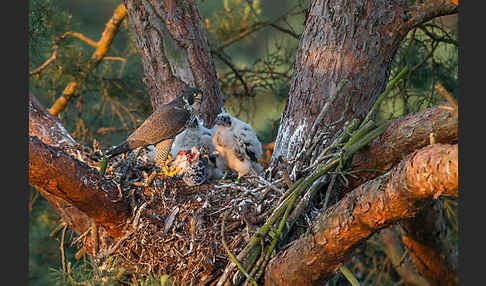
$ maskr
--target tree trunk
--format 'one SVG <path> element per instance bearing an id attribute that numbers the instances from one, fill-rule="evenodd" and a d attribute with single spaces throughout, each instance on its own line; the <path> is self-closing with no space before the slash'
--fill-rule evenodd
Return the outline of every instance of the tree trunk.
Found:
<path id="1" fill-rule="evenodd" d="M 215 118 L 223 106 L 221 92 L 217 79 L 215 67 L 199 12 L 195 1 L 157 0 L 125 0 L 129 18 L 136 37 L 137 46 L 141 54 L 145 77 L 144 81 L 147 86 L 154 111 L 159 106 L 168 102 L 181 94 L 188 87 L 198 87 L 202 89 L 205 95 L 201 108 L 204 122 L 206 126 L 212 126 Z"/>
<path id="2" fill-rule="evenodd" d="M 414 26 L 438 16 L 457 12 L 457 6 L 445 0 L 426 1 L 426 3 L 408 6 L 407 1 L 394 0 L 390 1 L 379 0 L 363 1 L 343 0 L 339 1 L 323 0 L 313 0 L 311 5 L 300 40 L 288 99 L 284 110 L 271 161 L 271 167 L 277 162 L 276 157 L 288 160 L 303 147 L 305 139 L 317 135 L 310 132 L 313 124 L 321 109 L 336 92 L 337 87 L 342 80 L 348 80 L 341 93 L 332 103 L 333 107 L 324 116 L 317 126 L 317 132 L 321 131 L 340 118 L 345 107 L 346 97 L 351 96 L 350 107 L 342 122 L 332 127 L 330 142 L 334 133 L 341 128 L 346 120 L 353 118 L 363 118 L 387 84 L 393 57 L 401 41 Z"/>

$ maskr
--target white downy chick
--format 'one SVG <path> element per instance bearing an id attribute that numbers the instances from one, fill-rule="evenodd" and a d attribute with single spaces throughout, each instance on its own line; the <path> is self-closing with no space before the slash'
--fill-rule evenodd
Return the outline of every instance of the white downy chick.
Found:
<path id="1" fill-rule="evenodd" d="M 213 142 L 220 159 L 216 161 L 218 168 L 223 169 L 230 168 L 238 173 L 238 179 L 247 174 L 258 175 L 262 170 L 262 166 L 257 162 L 262 153 L 262 146 L 255 133 L 250 125 L 225 112 L 218 115 L 215 122 L 216 126 L 216 130 L 213 136 Z"/>

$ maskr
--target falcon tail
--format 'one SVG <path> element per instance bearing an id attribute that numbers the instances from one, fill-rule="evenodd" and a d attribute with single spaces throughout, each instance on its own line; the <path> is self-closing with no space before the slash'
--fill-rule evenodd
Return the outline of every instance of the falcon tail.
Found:
<path id="1" fill-rule="evenodd" d="M 124 153 L 130 150 L 131 149 L 128 142 L 126 141 L 124 141 L 124 142 L 115 147 L 107 152 L 105 155 L 106 156 L 109 158 L 111 158 L 119 154 Z"/>

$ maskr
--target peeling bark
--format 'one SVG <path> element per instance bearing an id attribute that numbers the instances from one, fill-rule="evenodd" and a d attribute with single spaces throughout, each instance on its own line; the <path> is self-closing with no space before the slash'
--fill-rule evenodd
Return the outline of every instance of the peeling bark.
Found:
<path id="1" fill-rule="evenodd" d="M 453 144 L 458 142 L 458 118 L 454 115 L 454 111 L 448 110 L 443 108 L 439 105 L 422 111 L 417 113 L 408 115 L 392 121 L 386 131 L 379 137 L 369 144 L 370 145 L 354 155 L 351 163 L 350 170 L 377 169 L 386 171 L 396 164 L 406 155 L 429 144 L 429 134 L 433 133 L 435 137 L 436 143 L 442 143 Z M 357 178 L 349 177 L 349 186 L 344 188 L 344 193 L 350 191 L 366 181 L 376 177 L 380 174 L 376 172 L 361 172 Z"/>
<path id="2" fill-rule="evenodd" d="M 59 120 L 48 112 L 46 110 L 40 103 L 36 97 L 29 91 L 29 136 L 36 136 L 46 144 L 57 147 L 65 146 L 76 147 L 78 144 L 71 136 Z"/>
<path id="3" fill-rule="evenodd" d="M 432 18 L 457 12 L 457 6 L 445 0 L 434 0 L 412 6 L 408 6 L 406 1 L 384 1 L 316 0 L 312 2 L 304 30 L 300 38 L 288 99 L 285 107 L 276 141 L 275 151 L 272 156 L 271 167 L 276 163 L 276 157 L 281 156 L 286 161 L 298 150 L 302 148 L 304 141 L 320 110 L 334 93 L 339 83 L 345 79 L 349 81 L 333 104 L 333 108 L 326 114 L 318 126 L 318 131 L 322 131 L 328 126 L 339 119 L 345 107 L 346 96 L 352 96 L 349 110 L 345 116 L 345 120 L 333 127 L 331 135 L 341 128 L 345 121 L 354 118 L 363 118 L 378 97 L 385 89 L 388 79 L 392 60 L 401 41 L 413 27 Z M 296 135 L 297 130 L 303 129 L 302 135 Z"/>
<path id="4" fill-rule="evenodd" d="M 440 201 L 431 201 L 413 218 L 405 221 L 401 223 L 402 229 L 402 240 L 408 251 L 419 272 L 429 281 L 430 285 L 458 285 L 457 260 L 457 256 L 451 248 L 446 237 L 446 227 L 443 215 L 442 213 L 443 209 Z"/>
<path id="5" fill-rule="evenodd" d="M 141 54 L 145 77 L 144 81 L 148 88 L 153 108 L 154 109 L 180 95 L 189 86 L 199 87 L 204 91 L 205 97 L 201 106 L 204 121 L 206 126 L 212 126 L 215 118 L 223 106 L 221 92 L 217 79 L 215 67 L 197 6 L 194 1 L 156 0 L 125 0 L 129 18 L 137 40 L 137 46 Z"/>
<path id="6" fill-rule="evenodd" d="M 337 203 L 328 209 L 312 226 L 312 233 L 297 240 L 287 249 L 279 253 L 268 265 L 265 274 L 265 285 L 321 285 L 336 272 L 339 267 L 353 252 L 356 247 L 375 232 L 402 220 L 414 217 L 424 206 L 424 202 L 432 198 L 436 198 L 441 195 L 448 196 L 458 196 L 458 172 L 457 145 L 450 145 L 434 144 L 426 147 L 411 154 L 388 173 L 364 184 L 347 194 Z"/>

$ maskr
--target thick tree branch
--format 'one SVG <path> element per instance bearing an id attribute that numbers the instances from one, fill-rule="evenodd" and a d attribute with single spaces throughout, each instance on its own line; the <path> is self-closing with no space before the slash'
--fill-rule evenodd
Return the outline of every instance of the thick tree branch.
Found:
<path id="1" fill-rule="evenodd" d="M 47 112 L 33 95 L 29 92 L 29 183 L 41 192 L 66 222 L 79 234 L 83 233 L 90 224 L 90 218 L 106 227 L 110 234 L 115 236 L 119 235 L 118 225 L 129 216 L 128 204 L 116 200 L 119 195 L 118 188 L 112 183 L 98 175 L 97 171 L 72 157 L 78 158 L 90 164 L 88 156 L 83 152 L 83 147 L 75 141 L 57 118 Z"/>
<path id="2" fill-rule="evenodd" d="M 88 73 L 94 70 L 102 60 L 109 50 L 112 42 L 118 30 L 120 24 L 127 17 L 127 11 L 124 5 L 120 4 L 115 10 L 113 15 L 107 23 L 105 28 L 99 41 L 97 43 L 79 36 L 82 34 L 76 33 L 66 33 L 65 36 L 70 35 L 80 38 L 86 41 L 91 45 L 97 47 L 91 56 L 91 60 L 87 64 L 86 69 L 78 74 L 75 79 L 67 85 L 62 94 L 53 104 L 49 111 L 52 115 L 56 115 L 63 111 L 74 95 L 77 88 L 86 77 L 87 77 Z"/>
<path id="3" fill-rule="evenodd" d="M 68 132 L 57 118 L 46 111 L 42 106 L 36 97 L 29 91 L 29 136 L 36 136 L 46 144 L 57 147 L 67 146 L 74 147 L 79 144 L 72 138 Z"/>
<path id="4" fill-rule="evenodd" d="M 453 3 L 449 0 L 431 0 L 427 1 L 422 1 L 412 5 L 408 6 L 405 10 L 407 17 L 406 21 L 402 24 L 401 29 L 406 32 L 407 32 L 417 26 L 437 17 L 458 13 L 458 8 L 457 4 Z"/>
<path id="5" fill-rule="evenodd" d="M 392 121 L 386 131 L 379 137 L 369 144 L 369 147 L 362 150 L 354 155 L 350 169 L 355 170 L 376 169 L 387 170 L 398 163 L 405 155 L 410 153 L 429 144 L 429 136 L 432 132 L 437 143 L 453 144 L 458 142 L 458 118 L 453 111 L 442 108 L 442 104 Z M 376 172 L 361 172 L 357 178 L 349 177 L 350 183 L 345 192 L 350 191 L 359 185 L 370 179 L 377 177 L 380 174 Z"/>
<path id="6" fill-rule="evenodd" d="M 335 273 L 339 267 L 352 253 L 357 246 L 375 232 L 402 220 L 414 217 L 428 199 L 437 197 L 441 195 L 450 196 L 458 196 L 458 152 L 457 145 L 449 145 L 435 144 L 424 148 L 411 154 L 388 173 L 374 180 L 360 186 L 348 194 L 336 204 L 329 208 L 312 227 L 312 233 L 295 241 L 292 246 L 277 255 L 270 263 L 267 268 L 265 278 L 265 285 L 321 285 Z"/>
<path id="7" fill-rule="evenodd" d="M 38 137 L 29 136 L 29 183 L 33 186 L 68 202 L 83 212 L 97 223 L 105 227 L 109 234 L 118 238 L 122 233 L 122 226 L 130 216 L 130 212 L 128 204 L 121 196 L 115 183 L 103 177 L 90 167 L 78 161 L 64 152 L 60 148 L 50 146 L 44 143 Z"/>
<path id="8" fill-rule="evenodd" d="M 413 218 L 406 220 L 401 223 L 402 229 L 402 240 L 408 251 L 419 272 L 429 281 L 430 285 L 458 285 L 457 258 L 451 247 L 446 236 L 446 227 L 443 215 L 442 201 L 431 201 Z"/>

